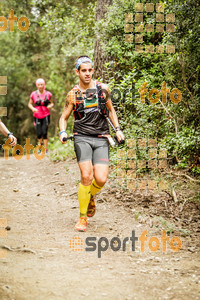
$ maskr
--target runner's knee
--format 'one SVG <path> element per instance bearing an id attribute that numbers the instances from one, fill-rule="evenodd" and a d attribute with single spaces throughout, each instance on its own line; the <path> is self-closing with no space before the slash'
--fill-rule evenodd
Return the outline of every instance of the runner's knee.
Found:
<path id="1" fill-rule="evenodd" d="M 95 180 L 98 185 L 98 186 L 103 187 L 105 184 L 107 180 L 107 176 L 108 178 L 107 174 L 106 174 L 99 176 L 95 176 Z"/>
<path id="2" fill-rule="evenodd" d="M 85 171 L 87 172 L 82 172 L 81 177 L 81 182 L 83 185 L 87 185 L 86 186 L 91 184 L 93 179 L 93 175 L 92 172 L 89 172 Z"/>

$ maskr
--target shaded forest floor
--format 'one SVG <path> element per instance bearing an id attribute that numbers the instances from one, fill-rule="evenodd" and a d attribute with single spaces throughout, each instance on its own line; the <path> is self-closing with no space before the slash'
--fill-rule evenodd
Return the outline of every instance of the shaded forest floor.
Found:
<path id="1" fill-rule="evenodd" d="M 199 201 L 183 201 L 191 198 L 188 191 L 180 188 L 177 194 L 178 204 L 169 193 L 156 191 L 147 193 L 141 191 L 131 192 L 119 188 L 111 177 L 105 187 L 97 196 L 97 211 L 95 216 L 89 220 L 87 232 L 79 233 L 74 231 L 74 227 L 79 215 L 77 192 L 79 177 L 79 170 L 75 160 L 70 159 L 65 162 L 53 163 L 46 157 L 40 162 L 32 156 L 29 161 L 24 158 L 18 161 L 10 157 L 8 161 L 0 158 L 0 218 L 6 218 L 8 226 L 7 237 L 0 237 L 1 254 L 7 252 L 7 258 L 0 258 L 0 300 L 27 300 L 82 299 L 124 299 L 199 299 L 200 287 L 200 247 L 199 234 L 200 230 L 199 207 Z M 85 241 L 86 237 L 96 237 L 97 250 L 100 237 L 108 238 L 109 246 L 107 251 L 101 252 L 96 250 L 91 252 L 85 251 L 86 246 Z M 170 240 L 175 236 L 179 237 L 182 242 L 180 251 L 173 252 L 168 241 L 166 252 L 162 251 L 161 235 L 163 229 L 167 230 Z M 146 229 L 148 233 L 144 251 L 141 253 L 140 240 L 136 241 L 135 245 L 136 249 L 132 252 L 132 243 L 130 239 L 133 229 L 138 238 Z M 117 237 L 123 242 L 124 238 L 128 237 L 125 251 L 112 251 L 110 242 L 113 237 Z M 149 249 L 149 241 L 152 236 L 159 238 L 161 249 L 154 252 Z M 70 246 L 70 240 L 78 241 L 77 237 L 83 241 L 83 245 L 73 246 L 83 251 L 75 251 Z M 180 180 L 180 186 L 185 185 L 184 180 Z M 118 247 L 115 242 L 112 247 Z M 195 184 L 193 190 L 197 188 Z"/>

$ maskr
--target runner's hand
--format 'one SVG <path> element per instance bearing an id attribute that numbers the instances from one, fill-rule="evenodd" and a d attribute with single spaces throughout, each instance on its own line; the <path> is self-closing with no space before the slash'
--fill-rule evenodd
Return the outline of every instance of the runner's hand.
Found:
<path id="1" fill-rule="evenodd" d="M 118 142 L 122 142 L 120 141 L 125 140 L 125 138 L 123 132 L 120 130 L 119 129 L 116 133 L 116 135 Z"/>
<path id="2" fill-rule="evenodd" d="M 64 136 L 66 138 L 67 138 L 67 134 L 68 133 L 64 132 L 60 135 L 60 140 L 62 144 L 64 144 L 68 141 L 63 141 Z"/>
<path id="3" fill-rule="evenodd" d="M 32 111 L 34 112 L 32 113 L 37 112 L 38 112 L 38 109 L 34 108 Z"/>
<path id="4" fill-rule="evenodd" d="M 51 102 L 50 101 L 46 99 L 44 102 L 44 106 L 47 107 Z"/>
<path id="5" fill-rule="evenodd" d="M 10 143 L 11 146 L 15 146 L 17 144 L 17 140 L 15 136 L 11 135 L 9 135 Z"/>

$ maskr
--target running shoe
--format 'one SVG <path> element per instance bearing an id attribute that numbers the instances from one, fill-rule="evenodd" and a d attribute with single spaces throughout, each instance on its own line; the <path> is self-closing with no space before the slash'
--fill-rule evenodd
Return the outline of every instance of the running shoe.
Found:
<path id="1" fill-rule="evenodd" d="M 96 209 L 94 198 L 94 196 L 91 196 L 90 201 L 88 206 L 87 215 L 89 217 L 93 217 L 95 215 Z"/>
<path id="2" fill-rule="evenodd" d="M 87 221 L 87 217 L 80 217 L 80 218 L 76 224 L 75 226 L 75 230 L 80 231 L 86 231 Z"/>

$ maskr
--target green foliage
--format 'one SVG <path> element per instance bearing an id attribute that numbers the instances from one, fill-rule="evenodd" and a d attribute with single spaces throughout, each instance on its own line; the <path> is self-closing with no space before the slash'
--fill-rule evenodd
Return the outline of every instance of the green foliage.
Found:
<path id="1" fill-rule="evenodd" d="M 170 133 L 163 139 L 162 144 L 168 151 L 168 153 L 170 153 L 172 157 L 176 156 L 182 160 L 179 164 L 180 167 L 186 167 L 188 162 L 194 163 L 198 160 L 198 156 L 200 152 L 200 131 L 195 131 L 192 127 L 192 126 L 188 128 L 188 127 L 183 126 L 180 131 L 177 135 Z"/>
<path id="2" fill-rule="evenodd" d="M 67 92 L 76 84 L 77 78 L 74 71 L 74 64 L 76 57 L 85 54 L 89 55 L 93 58 L 94 46 L 94 29 L 95 1 L 83 1 L 75 0 L 61 1 L 57 2 L 50 0 L 25 0 L 18 2 L 11 0 L 1 1 L 0 8 L 1 14 L 8 18 L 10 14 L 10 9 L 14 9 L 14 15 L 18 17 L 25 15 L 30 21 L 30 26 L 26 33 L 18 30 L 16 21 L 14 32 L 10 32 L 9 28 L 4 32 L 0 34 L 0 55 L 1 75 L 8 76 L 8 92 L 7 96 L 0 96 L 0 106 L 4 106 L 8 107 L 8 117 L 2 119 L 9 129 L 17 136 L 19 144 L 23 144 L 27 136 L 36 142 L 36 138 L 32 113 L 27 106 L 31 92 L 36 89 L 35 82 L 38 77 L 44 78 L 46 82 L 46 89 L 50 91 L 53 95 L 54 107 L 51 111 L 51 121 L 49 131 L 49 136 L 53 136 L 57 134 L 58 123 L 60 115 L 64 105 Z M 72 130 L 72 117 L 68 123 L 68 128 Z M 3 143 L 4 139 L 1 135 L 0 143 Z"/>
<path id="3" fill-rule="evenodd" d="M 54 138 L 50 138 L 49 144 L 50 160 L 55 162 L 62 161 L 63 161 L 70 157 L 75 159 L 75 155 L 73 146 L 73 142 L 69 141 L 65 144 L 63 144 L 59 141 L 59 137 L 52 137 Z"/>
<path id="4" fill-rule="evenodd" d="M 169 157 L 181 167 L 190 169 L 194 174 L 199 174 L 199 141 L 200 127 L 199 123 L 200 115 L 200 85 L 199 81 L 200 61 L 199 39 L 200 33 L 199 19 L 197 17 L 200 13 L 200 7 L 198 1 L 194 0 L 182 1 L 177 0 L 165 1 L 165 13 L 176 13 L 176 30 L 173 34 L 165 32 L 164 34 L 146 34 L 144 40 L 146 44 L 171 43 L 176 45 L 176 54 L 151 54 L 134 52 L 134 44 L 125 43 L 124 25 L 125 21 L 125 13 L 134 12 L 134 4 L 139 1 L 133 0 L 113 0 L 113 4 L 109 8 L 105 18 L 97 23 L 95 19 L 96 1 L 64 0 L 57 2 L 50 0 L 30 0 L 17 2 L 13 0 L 6 0 L 0 2 L 0 13 L 8 18 L 12 8 L 18 18 L 23 15 L 27 16 L 31 23 L 27 32 L 20 32 L 15 21 L 15 32 L 10 32 L 9 28 L 4 32 L 0 34 L 0 55 L 1 75 L 8 75 L 8 96 L 0 96 L 0 106 L 8 106 L 8 117 L 2 119 L 9 128 L 17 136 L 19 144 L 23 144 L 28 136 L 36 145 L 36 138 L 33 123 L 32 113 L 27 106 L 31 92 L 36 89 L 35 80 L 39 77 L 43 77 L 46 81 L 46 88 L 51 91 L 55 105 L 51 112 L 51 120 L 49 136 L 57 136 L 59 117 L 64 105 L 66 95 L 76 82 L 77 78 L 74 72 L 74 62 L 77 56 L 85 54 L 93 57 L 95 36 L 101 37 L 102 45 L 109 59 L 106 65 L 106 70 L 110 87 L 119 89 L 122 96 L 117 101 L 113 101 L 119 117 L 121 126 L 127 138 L 156 138 L 162 146 L 168 150 Z M 178 88 L 181 92 L 183 97 L 181 102 L 176 105 L 170 101 L 169 92 L 166 106 L 161 103 L 151 104 L 146 93 L 145 104 L 141 104 L 139 90 L 143 82 L 148 82 L 148 92 L 153 88 L 161 90 L 162 83 L 166 81 L 168 89 Z M 65 157 L 64 149 L 67 148 L 54 140 L 56 146 L 50 145 L 55 160 Z M 156 14 L 149 14 L 144 12 L 144 22 L 153 23 Z M 73 120 L 71 117 L 68 122 L 68 130 L 72 132 Z M 115 150 L 111 150 L 114 165 L 116 159 Z M 158 1 L 150 1 L 141 0 L 142 3 Z M 0 136 L 0 144 L 4 141 Z"/>
<path id="5" fill-rule="evenodd" d="M 156 138 L 160 144 L 167 148 L 169 155 L 173 162 L 179 162 L 179 166 L 186 167 L 190 166 L 192 172 L 197 173 L 199 161 L 199 138 L 200 128 L 199 119 L 200 115 L 199 86 L 200 55 L 199 46 L 199 41 L 200 31 L 199 22 L 195 16 L 200 14 L 200 7 L 196 1 L 192 0 L 181 2 L 177 0 L 173 1 L 165 1 L 165 13 L 175 13 L 176 17 L 176 31 L 172 34 L 166 32 L 159 36 L 156 33 L 145 35 L 144 40 L 146 44 L 175 44 L 176 48 L 176 53 L 172 54 L 160 54 L 136 53 L 134 50 L 134 43 L 126 43 L 124 30 L 125 18 L 125 13 L 134 13 L 134 6 L 137 1 L 133 0 L 114 0 L 112 5 L 109 9 L 105 19 L 99 22 L 96 26 L 96 31 L 101 37 L 103 47 L 110 59 L 106 66 L 111 90 L 116 87 L 121 93 L 121 98 L 114 102 L 121 124 L 127 139 L 139 137 Z M 151 104 L 146 93 L 145 104 L 141 104 L 139 90 L 144 82 L 148 82 L 148 92 L 154 88 L 160 91 L 162 87 L 162 83 L 166 81 L 167 87 L 171 92 L 173 88 L 178 88 L 182 94 L 182 101 L 177 104 L 172 103 L 168 92 L 167 104 L 161 103 L 162 95 L 158 104 Z M 153 14 L 144 13 L 144 22 L 153 23 Z M 125 96 L 125 89 L 134 89 L 134 92 L 128 91 Z M 147 1 L 140 1 L 145 4 Z M 150 1 L 155 3 L 158 1 Z"/>

